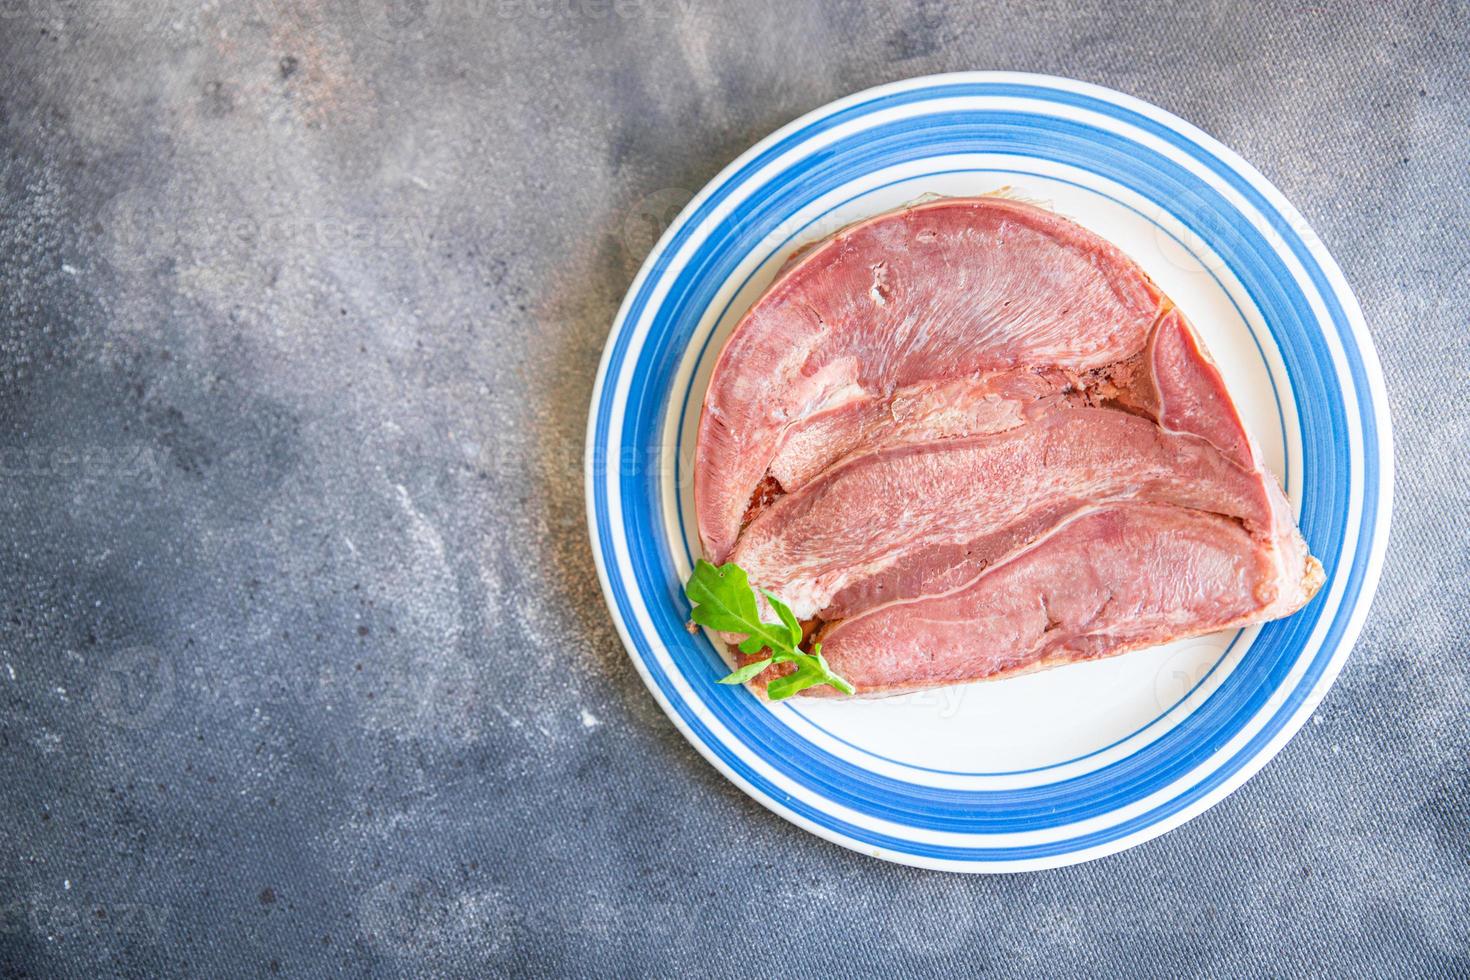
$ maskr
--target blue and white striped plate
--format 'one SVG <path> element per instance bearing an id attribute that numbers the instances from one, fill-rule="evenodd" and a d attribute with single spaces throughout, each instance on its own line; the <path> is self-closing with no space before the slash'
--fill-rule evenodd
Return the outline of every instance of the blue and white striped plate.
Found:
<path id="1" fill-rule="evenodd" d="M 1379 366 L 1358 305 L 1335 264 L 1297 211 L 1252 167 L 1198 129 L 1151 105 L 1097 86 L 1046 76 L 968 72 L 909 80 L 845 98 L 790 124 L 741 156 L 690 202 L 650 254 L 623 304 L 604 352 L 588 421 L 586 480 L 592 542 L 607 601 L 634 664 L 675 724 L 707 759 L 765 806 L 825 838 L 883 859 L 949 870 L 997 872 L 1058 866 L 1116 852 L 1175 827 L 1224 797 L 1263 765 L 1305 721 L 1337 675 L 1363 622 L 1382 565 L 1390 510 L 1392 458 L 1388 412 Z M 745 689 L 716 686 L 727 667 L 708 637 L 688 634 L 681 586 L 696 555 L 689 463 L 702 395 L 722 340 L 793 250 L 848 223 L 928 194 L 980 194 L 1003 188 L 1068 215 L 1125 249 L 1189 315 L 1222 368 L 1248 423 L 1297 510 L 1301 529 L 1329 578 L 1312 604 L 1281 622 L 1019 678 L 874 701 L 761 704 Z"/>

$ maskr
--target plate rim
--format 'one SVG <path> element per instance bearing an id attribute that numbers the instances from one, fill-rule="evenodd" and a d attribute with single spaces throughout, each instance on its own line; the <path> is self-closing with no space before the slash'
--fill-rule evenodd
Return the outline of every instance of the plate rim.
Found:
<path id="1" fill-rule="evenodd" d="M 1070 865 L 1107 856 L 1152 840 L 1194 818 L 1230 795 L 1263 768 L 1295 736 L 1335 682 L 1359 637 L 1380 581 L 1391 529 L 1394 477 L 1392 422 L 1380 360 L 1358 301 L 1340 267 L 1302 215 L 1269 180 L 1241 156 L 1193 124 L 1156 105 L 1107 87 L 1057 75 L 1001 71 L 963 71 L 917 76 L 867 88 L 816 107 L 766 135 L 735 158 L 706 183 L 673 220 L 645 258 L 623 298 L 603 346 L 589 407 L 583 473 L 588 533 L 604 601 L 624 647 L 648 690 L 682 735 L 720 773 L 766 809 L 816 835 L 851 850 L 896 863 L 939 870 L 972 873 L 1016 873 Z M 1358 591 L 1334 650 L 1319 677 L 1281 728 L 1231 775 L 1192 802 L 1146 826 L 1111 840 L 1059 853 L 1004 862 L 933 857 L 869 845 L 809 819 L 746 781 L 697 736 L 662 692 L 639 654 L 625 618 L 619 613 L 596 514 L 598 412 L 617 340 L 629 329 L 627 317 L 635 299 L 665 257 L 669 243 L 708 198 L 753 159 L 794 132 L 856 104 L 915 89 L 967 83 L 1022 84 L 1088 96 L 1133 111 L 1193 141 L 1247 181 L 1296 230 L 1342 308 L 1360 359 L 1364 384 L 1357 396 L 1369 403 L 1378 446 L 1377 508 L 1370 514 L 1364 504 L 1365 525 L 1373 531 Z"/>

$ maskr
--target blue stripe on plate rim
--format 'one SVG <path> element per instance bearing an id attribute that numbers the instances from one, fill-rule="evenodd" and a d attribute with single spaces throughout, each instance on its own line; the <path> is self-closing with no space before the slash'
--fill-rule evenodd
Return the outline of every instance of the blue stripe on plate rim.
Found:
<path id="1" fill-rule="evenodd" d="M 1322 608 L 1315 605 L 1297 617 L 1266 627 L 1247 665 L 1233 673 L 1205 710 L 1136 755 L 1095 773 L 1046 786 L 984 794 L 939 790 L 882 778 L 812 749 L 801 737 L 737 695 L 721 697 L 710 684 L 719 670 L 688 661 L 682 674 L 696 686 L 700 699 L 729 728 L 742 725 L 740 744 L 757 747 L 788 777 L 801 777 L 828 798 L 854 811 L 935 831 L 1008 833 L 1057 826 L 1100 816 L 1145 797 L 1210 755 L 1222 714 L 1238 729 L 1255 714 L 1293 665 L 1299 636 L 1309 632 Z M 967 149 L 1016 151 L 1027 117 L 991 112 L 973 124 L 964 112 L 882 124 L 838 142 L 825 157 L 848 162 L 848 169 L 832 169 L 829 159 L 807 158 L 786 173 L 823 165 L 828 172 L 802 195 L 803 203 L 873 167 L 863 154 L 898 133 L 897 150 L 878 160 L 884 165 Z M 710 233 L 660 305 L 655 322 L 670 331 L 705 308 L 724 273 L 696 266 L 702 254 L 728 265 L 747 248 L 725 245 L 717 230 Z M 624 445 L 658 445 L 653 426 L 665 399 L 660 380 L 671 375 L 684 339 L 651 334 L 644 348 L 655 360 L 632 379 L 628 402 L 645 410 L 625 422 Z M 1031 150 L 1046 149 L 1047 158 L 1085 167 L 1117 180 L 1122 174 L 1098 170 L 1104 159 L 1132 168 L 1145 151 L 1134 145 L 1110 159 L 1101 145 L 1107 135 L 1090 130 L 1075 159 L 1067 159 L 1054 131 L 1073 124 L 1031 115 Z M 627 475 L 622 501 L 629 512 L 628 529 L 656 527 L 658 469 L 650 467 L 646 473 Z M 648 560 L 645 582 L 678 582 L 668 550 L 651 548 L 634 555 Z M 1320 554 L 1333 557 L 1340 551 L 1342 528 L 1329 526 L 1323 536 L 1305 514 L 1302 527 Z M 730 215 L 728 234 L 762 239 L 765 226 L 743 208 Z M 677 630 L 683 611 L 674 604 L 658 608 L 658 628 L 665 642 L 681 640 Z M 1290 310 L 1274 311 L 1247 274 L 1242 277 L 1253 300 L 1272 319 L 1292 315 Z M 671 643 L 677 654 L 699 650 L 707 664 L 717 664 L 708 644 Z M 1339 473 L 1350 466 L 1345 446 L 1340 439 L 1335 444 Z M 1269 673 L 1270 687 L 1260 684 L 1251 668 Z M 1227 262 L 1239 261 L 1229 247 L 1221 249 Z M 1138 778 L 1120 779 L 1129 764 Z M 636 492 L 639 478 L 647 481 L 646 493 Z M 1308 486 L 1322 492 L 1308 469 Z M 632 547 L 647 544 L 648 535 L 640 535 Z M 1329 407 L 1341 401 L 1328 396 Z M 782 189 L 778 180 L 766 186 Z"/>
<path id="2" fill-rule="evenodd" d="M 621 636 L 649 687 L 687 738 L 731 779 L 766 806 L 829 840 L 891 860 L 955 870 L 1002 871 L 1061 865 L 1115 851 L 1160 834 L 1217 801 L 1263 765 L 1304 721 L 1340 669 L 1364 616 L 1383 561 L 1392 484 L 1391 438 L 1380 370 L 1356 302 L 1326 250 L 1303 239 L 1306 223 L 1258 173 L 1208 136 L 1162 110 L 1098 86 L 1044 76 L 983 72 L 915 79 L 860 93 L 797 120 L 744 154 L 702 191 L 660 240 L 630 290 L 609 338 L 594 391 L 586 458 L 590 531 L 602 585 Z M 1226 684 L 1182 724 L 1133 756 L 1072 780 L 1008 791 L 946 790 L 881 777 L 811 747 L 744 693 L 714 688 L 720 660 L 708 644 L 682 633 L 684 608 L 659 512 L 658 467 L 609 468 L 604 461 L 623 458 L 623 447 L 657 446 L 673 368 L 713 291 L 773 223 L 859 173 L 942 153 L 996 151 L 1073 163 L 1129 187 L 1168 210 L 1186 200 L 1199 210 L 1178 218 L 1225 259 L 1267 319 L 1291 378 L 1305 449 L 1301 524 L 1327 568 L 1334 614 L 1304 671 L 1297 662 L 1325 606 L 1321 597 L 1295 618 L 1267 625 Z M 650 318 L 630 374 L 625 364 L 636 327 L 681 250 L 714 211 L 759 173 L 763 181 L 697 241 Z M 877 123 L 798 159 L 777 175 L 762 172 L 777 159 L 845 123 L 939 99 L 950 100 L 930 113 Z M 1200 168 L 1245 202 L 1287 249 L 1281 256 L 1244 213 L 1191 169 Z M 1241 746 L 1229 744 L 1270 703 L 1274 711 Z M 1081 823 L 1078 834 L 1033 842 L 1037 831 Z M 655 642 L 679 672 L 673 679 L 656 657 Z M 1145 144 L 1149 140 L 1186 159 L 1186 167 Z M 1096 117 L 1143 140 L 1078 119 Z M 1290 690 L 1276 690 L 1296 668 L 1301 675 Z M 637 587 L 637 607 L 624 579 L 628 570 Z M 1306 294 L 1292 264 L 1299 265 L 1313 294 Z M 612 421 L 624 408 L 624 423 L 613 439 Z M 1337 387 L 1339 368 L 1345 370 L 1350 389 Z M 1047 102 L 1064 111 L 1046 116 Z M 1349 451 L 1360 440 L 1361 461 Z"/>

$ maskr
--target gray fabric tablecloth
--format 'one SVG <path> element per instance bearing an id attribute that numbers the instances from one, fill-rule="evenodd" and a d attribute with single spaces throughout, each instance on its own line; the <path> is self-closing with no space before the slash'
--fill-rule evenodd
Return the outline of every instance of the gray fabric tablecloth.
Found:
<path id="1" fill-rule="evenodd" d="M 1001 975 L 1459 974 L 1470 972 L 1470 853 L 1466 813 L 1470 623 L 1470 312 L 1470 12 L 1463 3 L 817 3 L 717 3 L 712 0 L 0 0 L 0 977 L 158 977 L 997 973 Z M 885 80 L 966 67 L 1046 71 L 1110 85 L 1185 116 L 1246 156 L 1303 210 L 1357 289 L 1385 363 L 1397 433 L 1398 502 L 1386 577 L 1356 653 L 1310 725 L 1244 789 L 1185 827 L 1119 856 L 1063 870 L 1009 877 L 960 877 L 882 864 L 813 838 L 742 796 L 687 746 L 636 678 L 604 611 L 586 540 L 579 458 L 593 373 L 615 309 L 662 221 L 735 155 L 776 126 L 831 99 Z"/>

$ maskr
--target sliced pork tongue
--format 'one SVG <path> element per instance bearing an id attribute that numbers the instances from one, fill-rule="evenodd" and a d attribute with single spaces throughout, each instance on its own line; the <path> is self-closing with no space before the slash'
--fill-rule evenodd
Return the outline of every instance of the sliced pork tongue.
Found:
<path id="1" fill-rule="evenodd" d="M 1116 248 L 1071 222 L 1033 206 L 998 198 L 942 199 L 852 225 L 810 250 L 786 269 L 738 324 L 717 361 L 705 400 L 696 449 L 695 494 L 701 540 L 708 556 L 718 564 L 730 556 L 752 495 L 769 471 L 814 474 L 851 449 L 850 427 L 934 386 L 1004 372 L 1051 367 L 1081 373 L 1116 362 L 1140 349 L 1159 311 L 1159 294 L 1141 270 Z M 802 431 L 829 422 L 838 415 L 837 433 L 803 441 Z M 799 448 L 800 462 L 777 460 L 783 444 Z"/>
<path id="2" fill-rule="evenodd" d="M 1093 659 L 1256 621 L 1281 600 L 1283 587 L 1293 591 L 1292 603 L 1301 601 L 1298 583 L 1283 581 L 1275 554 L 1236 522 L 1194 509 L 1122 502 L 1081 511 L 953 592 L 896 602 L 835 625 L 822 636 L 823 652 L 832 667 L 863 693 L 897 693 L 938 685 L 1020 673 L 1068 662 Z"/>
<path id="3" fill-rule="evenodd" d="M 1260 528 L 1269 528 L 1273 507 L 1261 482 L 1193 435 L 1166 433 L 1148 419 L 1103 408 L 1060 409 L 1041 420 L 999 433 L 885 448 L 850 457 L 766 508 L 741 535 L 732 557 L 752 578 L 787 602 L 799 618 L 843 619 L 889 600 L 950 591 L 1074 511 L 1100 501 L 1137 499 L 1218 512 Z"/>
<path id="4" fill-rule="evenodd" d="M 739 324 L 716 365 L 700 425 L 695 489 L 701 537 L 710 559 L 738 561 L 754 583 L 779 595 L 804 619 L 816 617 L 828 659 L 865 694 L 896 692 L 1085 659 L 1289 613 L 1308 600 L 1322 580 L 1274 478 L 1265 470 L 1213 363 L 1183 318 L 1123 254 L 1065 219 L 1014 200 L 947 199 L 874 218 L 841 232 L 791 264 Z M 1119 566 L 1082 575 L 1075 571 L 1107 556 Z M 1048 627 L 1031 636 L 1032 615 L 1044 606 Z M 1039 575 L 1065 569 L 1072 579 L 1043 585 Z M 1173 575 L 1175 583 L 1135 581 Z"/>

